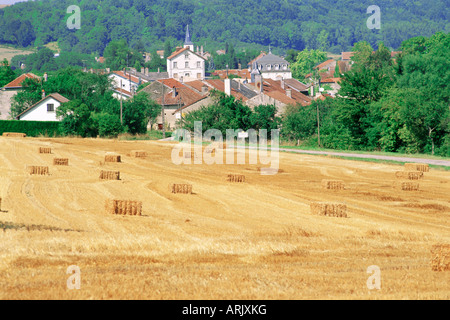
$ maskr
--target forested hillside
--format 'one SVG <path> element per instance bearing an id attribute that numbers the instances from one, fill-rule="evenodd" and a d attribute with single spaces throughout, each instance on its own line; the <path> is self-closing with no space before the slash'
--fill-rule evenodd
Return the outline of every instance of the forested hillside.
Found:
<path id="1" fill-rule="evenodd" d="M 0 10 L 0 43 L 24 47 L 31 46 L 41 46 L 47 43 L 57 41 L 62 50 L 102 54 L 109 41 L 125 39 L 132 48 L 141 40 L 148 49 L 161 48 L 166 38 L 182 42 L 186 24 L 190 25 L 193 40 L 198 44 L 206 44 L 206 49 L 214 43 L 251 43 L 283 49 L 293 48 L 299 50 L 306 48 L 318 49 L 339 53 L 350 49 L 354 43 L 363 40 L 368 41 L 374 48 L 382 40 L 387 47 L 397 49 L 403 41 L 415 36 L 430 36 L 438 31 L 450 31 L 448 0 L 379 0 L 375 3 L 381 8 L 381 29 L 367 29 L 366 22 L 370 15 L 366 11 L 373 1 L 361 0 L 161 0 L 42 0 L 18 3 Z M 75 4 L 81 8 L 81 30 L 68 30 L 66 22 L 71 15 L 66 12 L 68 7 Z"/>

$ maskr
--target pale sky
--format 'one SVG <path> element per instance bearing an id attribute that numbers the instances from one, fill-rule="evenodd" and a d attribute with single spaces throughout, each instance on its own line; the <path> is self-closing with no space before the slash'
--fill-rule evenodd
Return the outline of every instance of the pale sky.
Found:
<path id="1" fill-rule="evenodd" d="M 13 4 L 17 2 L 28 1 L 26 0 L 0 0 L 0 4 Z"/>

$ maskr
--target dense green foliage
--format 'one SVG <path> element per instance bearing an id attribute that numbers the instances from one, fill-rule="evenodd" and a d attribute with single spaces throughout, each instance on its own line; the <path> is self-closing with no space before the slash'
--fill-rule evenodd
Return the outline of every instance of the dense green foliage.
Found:
<path id="1" fill-rule="evenodd" d="M 337 99 L 328 98 L 324 101 L 319 100 L 307 107 L 296 106 L 289 108 L 284 116 L 282 134 L 287 138 L 295 140 L 299 139 L 317 145 L 317 109 L 319 110 L 320 136 L 321 145 L 328 148 L 362 150 L 376 150 L 413 153 L 429 153 L 450 156 L 450 112 L 449 105 L 450 89 L 449 85 L 450 77 L 450 34 L 438 33 L 429 38 L 419 37 L 403 42 L 402 53 L 393 61 L 390 51 L 381 43 L 375 52 L 368 42 L 357 43 L 354 48 L 355 54 L 352 69 L 343 75 Z"/>
<path id="2" fill-rule="evenodd" d="M 184 129 L 194 132 L 194 125 L 196 121 L 201 121 L 203 133 L 210 129 L 218 129 L 225 137 L 227 129 L 247 131 L 249 129 L 256 129 L 254 130 L 266 129 L 268 137 L 270 137 L 271 129 L 277 129 L 281 120 L 276 115 L 277 110 L 275 106 L 271 105 L 264 105 L 256 106 L 253 111 L 250 107 L 243 104 L 241 100 L 236 100 L 233 96 L 229 96 L 222 92 L 217 91 L 213 91 L 214 102 L 210 105 L 188 113 L 182 120 L 180 124 Z"/>
<path id="3" fill-rule="evenodd" d="M 427 1 L 423 0 L 405 0 L 399 1 L 379 0 L 375 3 L 381 8 L 381 30 L 367 28 L 366 22 L 370 15 L 365 10 L 373 3 L 369 1 L 341 0 L 285 0 L 281 1 L 265 0 L 211 0 L 205 1 L 183 0 L 41 0 L 18 3 L 0 11 L 0 42 L 20 46 L 40 46 L 57 40 L 63 51 L 75 51 L 85 53 L 96 52 L 101 55 L 109 41 L 125 39 L 133 49 L 142 39 L 144 46 L 163 48 L 164 41 L 169 38 L 173 40 L 172 45 L 176 46 L 184 41 L 185 27 L 188 23 L 193 33 L 193 40 L 199 44 L 206 44 L 205 50 L 216 51 L 209 44 L 215 42 L 252 43 L 280 48 L 301 50 L 305 48 L 325 50 L 337 53 L 350 49 L 354 43 L 365 40 L 375 47 L 379 41 L 383 41 L 387 47 L 398 48 L 404 40 L 416 36 L 429 36 L 438 31 L 450 31 L 448 2 L 444 0 Z M 68 30 L 66 22 L 72 13 L 65 13 L 69 5 L 78 5 L 81 9 L 81 29 Z"/>
<path id="4" fill-rule="evenodd" d="M 162 109 L 144 93 L 139 93 L 132 98 L 123 102 L 123 123 L 120 122 L 120 102 L 113 97 L 110 81 L 106 75 L 102 75 L 87 73 L 75 68 L 65 68 L 49 76 L 47 81 L 40 81 L 33 79 L 26 79 L 23 84 L 24 90 L 17 93 L 13 98 L 10 116 L 15 117 L 42 98 L 42 89 L 48 94 L 59 93 L 71 101 L 61 105 L 57 110 L 57 116 L 62 116 L 61 127 L 61 133 L 65 135 L 74 135 L 86 137 L 105 136 L 116 136 L 120 133 L 125 132 L 133 134 L 146 132 L 148 122 L 154 120 Z"/>
<path id="5" fill-rule="evenodd" d="M 51 121 L 30 121 L 8 120 L 0 120 L 0 136 L 5 132 L 15 132 L 24 133 L 28 136 L 35 137 L 42 135 L 51 137 L 60 135 L 59 126 L 59 122 Z"/>
<path id="6" fill-rule="evenodd" d="M 10 82 L 15 79 L 15 73 L 10 66 L 7 60 L 5 59 L 2 61 L 0 61 L 0 88 L 4 86 Z"/>

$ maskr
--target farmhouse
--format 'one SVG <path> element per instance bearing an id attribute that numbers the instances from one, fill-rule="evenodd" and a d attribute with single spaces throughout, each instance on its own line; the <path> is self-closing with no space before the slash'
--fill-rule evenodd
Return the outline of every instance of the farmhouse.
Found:
<path id="1" fill-rule="evenodd" d="M 53 93 L 47 96 L 43 92 L 43 98 L 38 102 L 20 114 L 16 118 L 17 120 L 34 121 L 60 121 L 56 115 L 56 111 L 61 104 L 69 101 L 68 99 L 57 93 Z"/>

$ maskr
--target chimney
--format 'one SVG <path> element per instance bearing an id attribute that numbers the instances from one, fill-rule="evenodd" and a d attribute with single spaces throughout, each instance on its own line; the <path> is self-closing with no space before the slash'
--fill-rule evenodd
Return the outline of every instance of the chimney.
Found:
<path id="1" fill-rule="evenodd" d="M 48 76 L 47 72 L 45 72 L 44 77 L 44 81 L 45 83 L 48 79 Z"/>
<path id="2" fill-rule="evenodd" d="M 177 95 L 177 91 L 175 87 L 173 87 L 172 96 L 173 97 L 175 98 Z"/>
<path id="3" fill-rule="evenodd" d="M 238 69 L 241 70 L 242 66 L 241 67 L 241 63 L 238 64 Z"/>
<path id="4" fill-rule="evenodd" d="M 158 73 L 160 73 L 160 68 L 158 66 Z"/>
<path id="5" fill-rule="evenodd" d="M 287 90 L 286 88 L 286 96 L 289 96 L 287 97 L 292 98 L 292 89 L 288 88 Z"/>
<path id="6" fill-rule="evenodd" d="M 224 80 L 225 94 L 227 94 L 229 97 L 231 94 L 231 79 L 226 79 Z"/>
<path id="7" fill-rule="evenodd" d="M 281 87 L 284 91 L 285 87 L 285 82 L 283 78 L 281 81 Z"/>
<path id="8" fill-rule="evenodd" d="M 45 90 L 42 90 L 42 98 L 43 100 L 46 96 Z"/>
<path id="9" fill-rule="evenodd" d="M 149 74 L 149 70 L 147 66 L 145 69 L 145 75 L 148 75 Z"/>
<path id="10" fill-rule="evenodd" d="M 141 69 L 141 73 L 144 74 L 145 72 L 145 68 L 142 67 Z"/>

